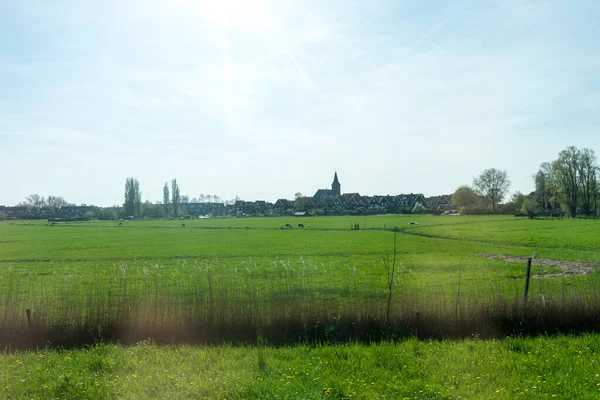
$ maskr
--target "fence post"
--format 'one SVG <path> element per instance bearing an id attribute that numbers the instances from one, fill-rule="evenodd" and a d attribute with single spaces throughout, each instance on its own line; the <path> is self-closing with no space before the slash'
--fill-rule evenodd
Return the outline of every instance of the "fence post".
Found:
<path id="1" fill-rule="evenodd" d="M 532 259 L 530 256 L 527 261 L 526 280 L 525 284 L 524 299 L 524 305 L 527 301 L 529 288 L 531 272 L 531 267 Z"/>

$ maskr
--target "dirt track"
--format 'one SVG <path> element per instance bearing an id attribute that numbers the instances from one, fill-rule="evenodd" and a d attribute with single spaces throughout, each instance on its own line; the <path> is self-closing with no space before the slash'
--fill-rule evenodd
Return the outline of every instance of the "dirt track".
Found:
<path id="1" fill-rule="evenodd" d="M 600 267 L 600 264 L 572 261 L 566 261 L 538 258 L 534 258 L 532 262 L 532 266 L 553 267 L 561 269 L 563 272 L 555 274 L 534 274 L 531 276 L 538 278 L 560 278 L 564 277 L 585 275 L 590 274 Z M 526 264 L 528 257 L 519 257 L 496 254 L 478 254 L 475 256 L 491 259 L 499 259 L 507 262 L 520 263 Z"/>

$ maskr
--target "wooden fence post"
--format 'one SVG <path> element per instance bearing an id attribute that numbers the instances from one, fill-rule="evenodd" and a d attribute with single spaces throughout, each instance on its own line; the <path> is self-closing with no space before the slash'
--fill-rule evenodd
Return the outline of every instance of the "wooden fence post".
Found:
<path id="1" fill-rule="evenodd" d="M 526 278 L 524 296 L 524 305 L 527 301 L 529 288 L 531 272 L 531 267 L 532 259 L 533 258 L 529 257 L 527 263 Z"/>

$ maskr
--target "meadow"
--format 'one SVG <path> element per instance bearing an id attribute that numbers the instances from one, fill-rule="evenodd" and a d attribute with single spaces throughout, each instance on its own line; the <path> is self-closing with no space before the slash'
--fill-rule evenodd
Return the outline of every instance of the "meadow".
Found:
<path id="1" fill-rule="evenodd" d="M 589 397 L 598 396 L 595 333 L 600 324 L 598 232 L 600 220 L 531 220 L 508 217 L 473 217 L 409 215 L 361 217 L 253 218 L 162 221 L 96 221 L 47 225 L 45 221 L 0 221 L 0 346 L 7 350 L 1 361 L 8 367 L 4 375 L 6 397 L 127 397 L 196 396 L 228 398 L 299 397 L 468 398 L 510 397 L 522 393 L 531 397 L 569 396 L 580 386 Z M 523 301 L 525 258 L 536 253 L 528 303 Z M 498 365 L 511 372 L 504 376 L 493 376 Z M 132 378 L 158 376 L 150 385 Z M 475 370 L 485 364 L 489 370 L 487 377 Z M 577 261 L 589 269 L 568 268 Z M 536 385 L 537 376 L 544 376 L 544 385 Z M 174 371 L 172 380 L 161 369 Z M 580 367 L 567 369 L 565 361 Z M 114 343 L 137 345 L 122 348 Z M 331 368 L 320 368 L 325 359 Z M 294 227 L 280 230 L 288 222 Z M 468 380 L 479 374 L 479 382 Z"/>

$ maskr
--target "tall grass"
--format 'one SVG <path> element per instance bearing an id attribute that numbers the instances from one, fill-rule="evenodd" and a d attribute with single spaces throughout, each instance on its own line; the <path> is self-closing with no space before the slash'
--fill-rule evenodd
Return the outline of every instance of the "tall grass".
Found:
<path id="1" fill-rule="evenodd" d="M 496 281 L 478 282 L 461 280 L 459 270 L 456 281 L 439 290 L 403 286 L 401 267 L 393 281 L 393 301 L 388 305 L 390 292 L 389 276 L 383 276 L 381 281 L 364 280 L 353 267 L 347 266 L 347 278 L 343 281 L 321 279 L 328 267 L 300 260 L 295 261 L 275 259 L 265 268 L 256 266 L 251 259 L 238 265 L 228 265 L 216 259 L 210 262 L 195 262 L 180 260 L 175 268 L 167 268 L 155 263 L 120 263 L 92 274 L 79 274 L 76 269 L 56 272 L 39 280 L 26 271 L 15 272 L 11 267 L 0 273 L 2 292 L 0 315 L 0 348 L 28 348 L 42 346 L 76 347 L 103 341 L 118 341 L 125 344 L 151 339 L 158 343 L 251 344 L 263 343 L 277 346 L 300 343 L 372 342 L 410 337 L 429 338 L 496 337 L 597 331 L 600 327 L 600 300 L 597 274 L 571 281 L 564 280 L 560 290 L 538 279 L 525 306 L 522 301 L 522 281 L 515 280 L 512 287 Z"/>

